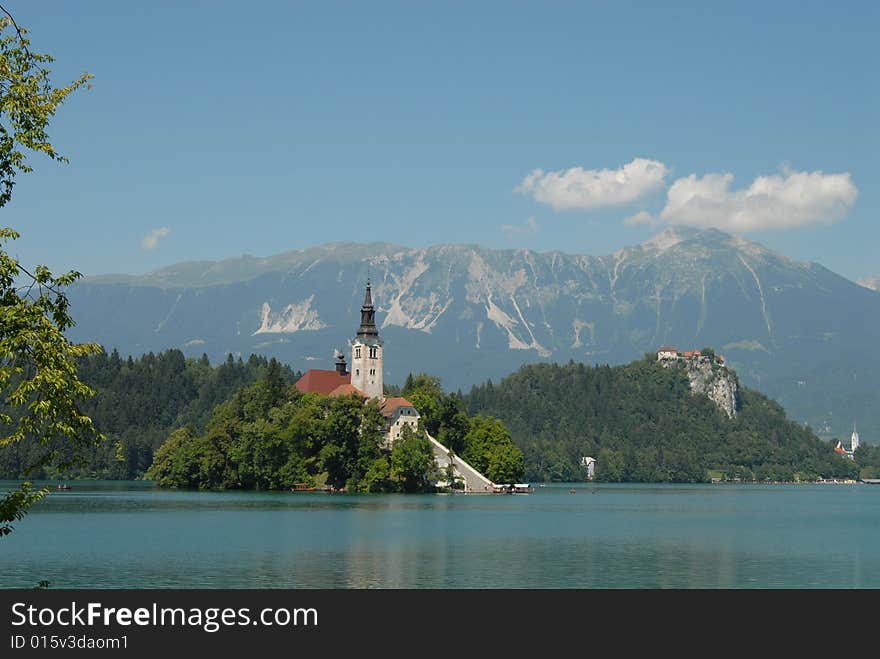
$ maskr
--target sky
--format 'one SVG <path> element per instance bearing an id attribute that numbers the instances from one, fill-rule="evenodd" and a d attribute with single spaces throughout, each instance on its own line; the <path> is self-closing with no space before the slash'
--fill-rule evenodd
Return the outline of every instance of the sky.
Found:
<path id="1" fill-rule="evenodd" d="M 15 227 L 23 236 L 8 249 L 23 262 L 90 274 L 146 272 L 181 261 L 231 258 L 245 253 L 264 256 L 336 241 L 381 241 L 416 247 L 450 242 L 600 255 L 644 241 L 669 226 L 709 226 L 745 236 L 795 259 L 817 261 L 852 280 L 880 274 L 880 178 L 878 124 L 880 113 L 880 2 L 676 2 L 222 2 L 2 0 L 19 24 L 31 29 L 32 50 L 54 54 L 53 81 L 60 86 L 86 70 L 94 75 L 91 89 L 78 91 L 59 109 L 49 131 L 54 145 L 71 160 L 66 166 L 34 156 L 34 172 L 21 176 L 0 225 Z"/>

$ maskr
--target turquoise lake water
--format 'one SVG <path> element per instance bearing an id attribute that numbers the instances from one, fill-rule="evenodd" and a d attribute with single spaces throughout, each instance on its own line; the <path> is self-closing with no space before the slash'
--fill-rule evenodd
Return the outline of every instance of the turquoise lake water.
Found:
<path id="1" fill-rule="evenodd" d="M 73 490 L 55 492 L 37 505 L 12 534 L 0 540 L 0 587 L 31 587 L 45 579 L 55 588 L 654 588 L 880 588 L 880 485 L 573 485 L 549 485 L 527 495 L 333 495 L 313 493 L 186 492 L 160 490 L 147 483 L 73 481 Z M 14 485 L 0 480 L 0 492 Z"/>

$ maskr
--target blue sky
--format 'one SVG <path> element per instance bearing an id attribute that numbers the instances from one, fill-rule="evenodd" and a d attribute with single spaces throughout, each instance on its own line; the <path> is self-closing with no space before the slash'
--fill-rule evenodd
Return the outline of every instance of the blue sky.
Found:
<path id="1" fill-rule="evenodd" d="M 55 144 L 72 160 L 68 166 L 34 159 L 35 172 L 21 177 L 2 222 L 24 234 L 12 249 L 23 261 L 93 273 L 146 271 L 183 260 L 228 258 L 244 253 L 266 255 L 338 240 L 387 241 L 416 247 L 451 241 L 601 255 L 642 241 L 671 224 L 716 226 L 741 233 L 793 258 L 818 261 L 851 279 L 880 274 L 878 153 L 880 4 L 872 2 L 398 2 L 154 2 L 5 0 L 18 22 L 30 28 L 33 49 L 55 55 L 55 81 L 62 84 L 84 70 L 94 74 L 93 89 L 77 93 L 60 109 L 51 132 Z"/>

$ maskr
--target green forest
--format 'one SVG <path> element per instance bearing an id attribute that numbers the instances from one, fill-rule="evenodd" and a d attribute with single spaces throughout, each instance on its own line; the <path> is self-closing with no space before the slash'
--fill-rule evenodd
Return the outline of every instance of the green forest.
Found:
<path id="1" fill-rule="evenodd" d="M 84 449 L 73 466 L 60 473 L 52 465 L 64 462 L 72 447 L 61 439 L 47 444 L 31 438 L 0 448 L 0 478 L 77 478 L 132 479 L 142 477 L 152 463 L 155 451 L 176 428 L 189 427 L 198 433 L 204 429 L 215 407 L 243 387 L 265 377 L 270 362 L 264 357 L 252 355 L 246 361 L 229 355 L 225 361 L 213 367 L 205 354 L 199 359 L 186 359 L 181 351 L 172 349 L 156 354 L 148 353 L 138 358 L 121 358 L 116 350 L 86 356 L 78 360 L 77 371 L 81 379 L 95 389 L 96 396 L 78 401 L 79 410 L 93 420 L 97 429 L 106 436 L 107 440 Z M 46 453 L 55 451 L 60 455 L 35 471 L 26 474 L 28 466 L 41 463 Z M 281 372 L 286 383 L 295 382 L 299 375 L 282 366 Z"/>
<path id="2" fill-rule="evenodd" d="M 525 366 L 496 384 L 488 382 L 471 390 L 465 401 L 471 414 L 489 414 L 502 420 L 525 455 L 526 478 L 535 481 L 583 481 L 582 456 L 597 458 L 596 480 L 615 482 L 705 482 L 713 476 L 725 480 L 787 481 L 858 477 L 860 470 L 874 470 L 875 451 L 869 448 L 857 451 L 856 462 L 842 458 L 809 429 L 787 419 L 781 406 L 756 391 L 740 386 L 737 413 L 731 420 L 705 396 L 692 396 L 686 371 L 680 367 L 662 368 L 652 354 L 627 365 L 540 364 Z"/>
<path id="3" fill-rule="evenodd" d="M 72 467 L 60 470 L 52 465 L 67 462 L 69 448 L 62 440 L 46 443 L 28 439 L 0 448 L 0 477 L 133 479 L 151 477 L 165 486 L 203 488 L 285 489 L 300 483 L 356 491 L 423 491 L 432 487 L 425 478 L 432 476 L 422 463 L 425 455 L 433 461 L 427 440 L 417 434 L 390 452 L 380 450 L 382 418 L 373 408 L 347 399 L 300 394 L 292 385 L 300 375 L 272 360 L 252 354 L 246 361 L 229 355 L 225 361 L 213 367 L 206 356 L 188 360 L 179 349 L 124 359 L 115 351 L 82 357 L 78 362 L 79 377 L 96 391 L 96 396 L 79 401 L 80 411 L 91 419 L 107 440 L 83 449 Z M 390 386 L 388 394 L 407 396 L 422 413 L 423 428 L 495 482 L 512 482 L 523 476 L 524 458 L 500 420 L 480 416 L 470 417 L 460 396 L 444 394 L 438 379 L 423 374 L 409 377 L 403 388 Z M 51 452 L 58 453 L 53 459 L 43 459 Z M 28 473 L 32 464 L 43 465 Z"/>
<path id="4" fill-rule="evenodd" d="M 843 459 L 808 429 L 786 418 L 782 407 L 759 393 L 740 386 L 737 415 L 731 420 L 704 396 L 692 396 L 684 370 L 660 367 L 652 356 L 624 366 L 544 365 L 526 366 L 496 384 L 489 381 L 465 394 L 444 392 L 439 379 L 426 374 L 410 375 L 402 387 L 386 386 L 388 395 L 404 395 L 420 410 L 422 428 L 495 482 L 583 480 L 582 456 L 598 458 L 597 480 L 640 482 L 704 482 L 713 477 L 728 480 L 787 481 L 826 478 L 880 478 L 880 448 L 862 445 L 854 461 Z M 80 409 L 108 439 L 85 450 L 83 460 L 62 472 L 52 467 L 67 458 L 64 441 L 44 443 L 26 440 L 0 448 L 0 478 L 156 478 L 162 485 L 179 487 L 276 489 L 305 484 L 357 491 L 421 491 L 431 488 L 421 461 L 431 452 L 417 432 L 396 453 L 382 450 L 379 411 L 347 399 L 300 394 L 292 385 L 300 375 L 266 357 L 233 358 L 212 366 L 207 357 L 187 358 L 177 349 L 160 353 L 123 358 L 115 351 L 84 356 L 77 361 L 80 377 L 97 391 L 96 396 L 79 401 Z M 40 462 L 47 451 L 58 451 L 59 457 L 27 475 L 26 466 Z"/>

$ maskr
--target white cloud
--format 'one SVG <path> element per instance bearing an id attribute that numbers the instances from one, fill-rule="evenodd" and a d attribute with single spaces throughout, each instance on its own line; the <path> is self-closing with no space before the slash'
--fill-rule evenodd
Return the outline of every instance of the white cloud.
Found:
<path id="1" fill-rule="evenodd" d="M 160 240 L 170 233 L 170 229 L 166 227 L 161 227 L 152 230 L 142 238 L 141 243 L 142 248 L 146 250 L 154 250 L 158 245 Z"/>
<path id="2" fill-rule="evenodd" d="M 858 190 L 851 180 L 849 173 L 827 175 L 822 172 L 793 172 L 786 169 L 782 175 L 757 177 L 748 188 L 736 190 L 729 189 L 734 177 L 729 173 L 710 173 L 698 178 L 695 174 L 675 180 L 668 191 L 666 205 L 661 214 L 662 219 L 671 223 L 702 227 L 713 227 L 728 231 L 739 232 L 766 229 L 789 228 L 820 223 L 831 223 L 844 217 L 858 195 Z"/>
<path id="3" fill-rule="evenodd" d="M 646 211 L 641 211 L 627 217 L 623 221 L 624 225 L 629 226 L 647 225 L 652 227 L 658 225 L 660 222 L 659 218 Z"/>
<path id="4" fill-rule="evenodd" d="M 534 216 L 530 216 L 523 225 L 502 224 L 500 228 L 508 238 L 512 238 L 518 235 L 527 234 L 533 234 L 538 232 L 540 226 Z"/>
<path id="5" fill-rule="evenodd" d="M 531 194 L 535 200 L 549 205 L 556 210 L 589 209 L 627 204 L 662 187 L 668 170 L 662 162 L 640 158 L 636 158 L 618 169 L 588 170 L 578 167 L 552 172 L 536 169 L 526 176 L 515 191 L 524 194 Z"/>

